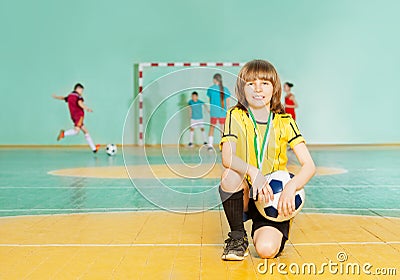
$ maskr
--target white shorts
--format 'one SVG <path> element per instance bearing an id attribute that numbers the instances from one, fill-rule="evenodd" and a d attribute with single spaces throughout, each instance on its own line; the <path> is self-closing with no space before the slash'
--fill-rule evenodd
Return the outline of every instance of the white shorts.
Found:
<path id="1" fill-rule="evenodd" d="M 191 119 L 191 126 L 189 127 L 194 128 L 198 127 L 200 128 L 204 128 L 204 123 L 203 119 Z"/>

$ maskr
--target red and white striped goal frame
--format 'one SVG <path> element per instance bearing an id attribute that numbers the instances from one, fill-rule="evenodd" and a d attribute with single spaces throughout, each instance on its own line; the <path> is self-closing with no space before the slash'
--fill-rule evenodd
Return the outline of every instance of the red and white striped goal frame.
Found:
<path id="1" fill-rule="evenodd" d="M 143 126 L 143 95 L 142 97 L 143 89 L 143 71 L 145 67 L 240 67 L 245 64 L 241 62 L 144 62 L 136 64 L 138 68 L 138 75 L 137 80 L 139 103 L 139 137 L 138 141 L 139 145 L 143 145 L 143 139 L 144 135 Z"/>

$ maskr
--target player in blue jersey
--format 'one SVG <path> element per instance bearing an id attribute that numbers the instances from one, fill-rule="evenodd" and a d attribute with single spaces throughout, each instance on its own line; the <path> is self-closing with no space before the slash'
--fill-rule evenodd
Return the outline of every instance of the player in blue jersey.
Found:
<path id="1" fill-rule="evenodd" d="M 191 147 L 193 146 L 194 136 L 194 128 L 199 127 L 201 131 L 203 136 L 203 140 L 205 145 L 207 144 L 205 131 L 204 130 L 203 110 L 203 106 L 205 106 L 204 102 L 198 99 L 198 93 L 194 91 L 192 94 L 192 99 L 188 102 L 190 113 L 191 124 L 190 129 L 190 138 L 188 146 Z"/>
<path id="2" fill-rule="evenodd" d="M 214 130 L 215 127 L 218 121 L 221 127 L 221 133 L 224 129 L 224 126 L 226 114 L 229 107 L 229 101 L 228 99 L 231 95 L 227 87 L 224 88 L 221 74 L 217 73 L 213 76 L 213 84 L 207 91 L 207 95 L 210 100 L 210 124 L 211 122 L 209 133 L 209 140 L 208 142 L 209 146 L 209 150 L 213 150 Z"/>

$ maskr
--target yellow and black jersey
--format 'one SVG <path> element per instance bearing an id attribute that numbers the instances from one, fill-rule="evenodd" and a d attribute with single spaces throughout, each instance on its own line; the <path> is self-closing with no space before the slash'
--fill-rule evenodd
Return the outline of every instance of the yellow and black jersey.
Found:
<path id="1" fill-rule="evenodd" d="M 295 122 L 290 114 L 272 114 L 272 126 L 270 129 L 270 135 L 268 140 L 261 173 L 266 174 L 279 170 L 287 170 L 286 166 L 287 162 L 287 143 L 292 148 L 298 144 L 305 141 L 300 132 Z M 224 142 L 236 142 L 236 155 L 244 161 L 254 166 L 257 166 L 257 162 L 254 145 L 255 129 L 248 113 L 241 109 L 234 107 L 227 112 L 224 131 L 220 144 L 221 149 Z M 268 124 L 257 122 L 258 134 L 263 138 Z"/>

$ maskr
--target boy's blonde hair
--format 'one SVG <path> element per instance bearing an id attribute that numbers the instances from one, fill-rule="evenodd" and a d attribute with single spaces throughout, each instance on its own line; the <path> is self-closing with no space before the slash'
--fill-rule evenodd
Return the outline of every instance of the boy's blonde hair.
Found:
<path id="1" fill-rule="evenodd" d="M 263 60 L 253 60 L 246 63 L 239 72 L 236 84 L 235 90 L 238 101 L 236 107 L 246 111 L 248 107 L 248 103 L 245 97 L 244 87 L 247 82 L 257 80 L 267 80 L 271 82 L 273 87 L 273 92 L 270 104 L 270 110 L 274 113 L 284 113 L 284 108 L 281 102 L 281 93 L 282 91 L 280 79 L 276 70 L 272 64 L 267 61 Z"/>

